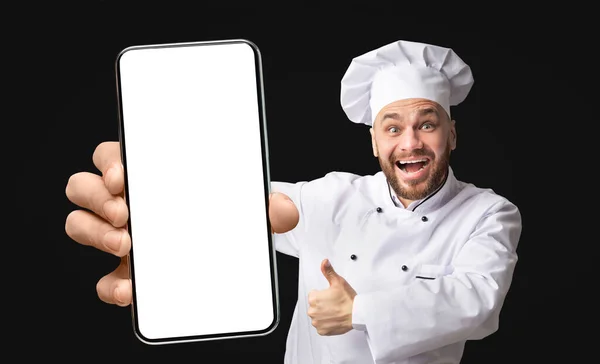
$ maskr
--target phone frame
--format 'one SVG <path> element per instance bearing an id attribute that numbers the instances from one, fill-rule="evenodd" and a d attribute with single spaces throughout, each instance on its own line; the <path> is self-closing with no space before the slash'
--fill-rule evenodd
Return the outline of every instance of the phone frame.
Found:
<path id="1" fill-rule="evenodd" d="M 278 326 L 281 318 L 277 271 L 276 252 L 274 245 L 271 226 L 268 215 L 269 196 L 271 192 L 270 179 L 268 139 L 266 120 L 266 115 L 263 70 L 261 52 L 256 44 L 246 39 L 238 38 L 232 39 L 140 45 L 130 46 L 121 50 L 116 57 L 115 66 L 117 103 L 118 113 L 118 133 L 122 164 L 124 168 L 124 198 L 129 210 L 130 216 L 127 222 L 127 226 L 131 239 L 131 250 L 127 256 L 129 267 L 129 274 L 132 284 L 132 299 L 131 310 L 134 335 L 142 342 L 149 345 L 159 345 L 255 337 L 270 335 Z M 273 320 L 269 326 L 262 330 L 257 331 L 239 332 L 156 339 L 145 338 L 140 331 L 137 312 L 137 303 L 134 263 L 135 264 L 134 252 L 135 238 L 133 234 L 134 230 L 131 224 L 131 213 L 137 213 L 131 210 L 126 196 L 129 190 L 127 167 L 127 155 L 125 146 L 126 142 L 124 127 L 123 103 L 121 89 L 121 78 L 120 59 L 126 52 L 145 49 L 160 48 L 190 47 L 225 44 L 244 43 L 252 48 L 254 56 L 256 77 L 258 114 L 261 143 L 264 195 L 266 225 L 268 230 L 267 235 L 270 269 L 273 315 Z"/>

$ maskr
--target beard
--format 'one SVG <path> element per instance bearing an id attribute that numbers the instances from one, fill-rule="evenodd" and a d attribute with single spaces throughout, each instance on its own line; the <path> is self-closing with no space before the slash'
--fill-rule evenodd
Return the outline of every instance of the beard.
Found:
<path id="1" fill-rule="evenodd" d="M 449 144 L 442 155 L 438 159 L 431 150 L 420 149 L 408 155 L 397 156 L 392 154 L 387 161 L 378 157 L 379 163 L 384 174 L 390 186 L 399 198 L 410 200 L 419 200 L 428 196 L 438 189 L 444 181 L 448 172 L 451 149 Z M 397 172 L 397 167 L 395 162 L 399 159 L 409 158 L 407 157 L 427 157 L 430 159 L 428 168 L 430 169 L 424 180 L 413 180 L 406 182 L 400 181 Z"/>

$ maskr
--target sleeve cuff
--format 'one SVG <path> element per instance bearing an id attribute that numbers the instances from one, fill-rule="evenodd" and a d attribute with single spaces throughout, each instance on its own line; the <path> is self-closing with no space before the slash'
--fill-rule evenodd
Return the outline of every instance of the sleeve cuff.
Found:
<path id="1" fill-rule="evenodd" d="M 366 331 L 366 325 L 364 321 L 364 312 L 362 299 L 361 295 L 356 295 L 353 302 L 352 319 L 352 325 L 354 329 L 361 331 Z"/>

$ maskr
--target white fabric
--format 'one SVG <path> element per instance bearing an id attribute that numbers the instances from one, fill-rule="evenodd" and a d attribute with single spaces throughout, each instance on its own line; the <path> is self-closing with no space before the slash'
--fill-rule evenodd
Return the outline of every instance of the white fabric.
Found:
<path id="1" fill-rule="evenodd" d="M 341 105 L 351 122 L 371 125 L 382 108 L 394 101 L 413 98 L 424 98 L 439 103 L 450 116 L 450 107 L 460 104 L 467 96 L 474 82 L 473 76 L 470 68 L 452 49 L 423 43 L 406 41 L 397 41 L 366 53 L 353 59 L 341 81 Z"/>
<path id="2" fill-rule="evenodd" d="M 392 202 L 384 175 L 380 172 L 372 176 L 359 176 L 347 173 L 334 172 L 311 182 L 290 183 L 272 182 L 272 190 L 285 193 L 294 201 L 300 212 L 300 221 L 297 227 L 288 233 L 274 235 L 277 251 L 299 258 L 299 278 L 298 299 L 288 336 L 285 360 L 286 364 L 358 363 L 363 364 L 407 364 L 460 363 L 466 339 L 481 339 L 497 330 L 500 310 L 509 287 L 517 259 L 516 250 L 521 231 L 521 217 L 517 207 L 492 191 L 458 181 L 450 168 L 449 176 L 443 187 L 412 209 L 397 208 Z M 312 289 L 326 289 L 329 284 L 319 269 L 323 258 L 329 258 L 336 272 L 346 279 L 357 293 L 354 303 L 353 322 L 355 329 L 340 336 L 319 336 L 308 315 L 307 294 Z M 352 254 L 357 256 L 356 260 L 349 259 Z M 404 264 L 409 268 L 405 271 L 401 269 Z"/>

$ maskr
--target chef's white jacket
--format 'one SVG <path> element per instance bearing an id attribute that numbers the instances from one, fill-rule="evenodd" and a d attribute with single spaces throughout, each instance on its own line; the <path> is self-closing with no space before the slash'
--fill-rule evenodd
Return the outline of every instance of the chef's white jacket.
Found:
<path id="1" fill-rule="evenodd" d="M 285 364 L 361 363 L 443 364 L 460 363 L 466 341 L 484 338 L 497 330 L 500 311 L 511 282 L 517 258 L 516 250 L 521 231 L 521 217 L 518 208 L 505 198 L 485 189 L 457 180 L 451 168 L 444 185 L 430 196 L 405 208 L 394 203 L 394 197 L 383 173 L 363 176 L 340 172 L 333 172 L 313 181 L 294 183 L 271 182 L 272 191 L 282 192 L 291 198 L 299 209 L 300 217 L 297 227 L 286 233 L 273 235 L 277 251 L 299 258 L 299 277 L 298 298 L 287 340 Z M 313 289 L 322 290 L 330 286 L 320 270 L 321 260 L 330 259 L 334 269 L 356 290 L 352 315 L 354 329 L 344 335 L 322 336 L 317 333 L 308 314 L 307 293 Z"/>

